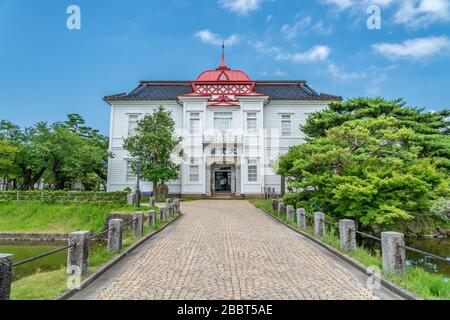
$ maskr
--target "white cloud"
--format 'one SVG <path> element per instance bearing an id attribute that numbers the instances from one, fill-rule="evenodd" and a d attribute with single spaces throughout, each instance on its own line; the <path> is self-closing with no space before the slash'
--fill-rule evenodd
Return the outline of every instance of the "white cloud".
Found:
<path id="1" fill-rule="evenodd" d="M 329 4 L 331 4 L 337 7 L 337 9 L 342 10 L 348 9 L 348 8 L 352 7 L 355 3 L 355 1 L 353 0 L 322 0 L 322 2 Z"/>
<path id="2" fill-rule="evenodd" d="M 366 7 L 370 5 L 378 5 L 382 7 L 387 7 L 391 5 L 393 3 L 400 0 L 321 0 L 322 3 L 324 3 L 332 5 L 337 9 L 341 11 L 343 10 L 350 9 L 354 8 L 358 6 L 364 6 Z"/>
<path id="3" fill-rule="evenodd" d="M 323 60 L 327 59 L 331 52 L 330 48 L 326 46 L 318 45 L 320 46 L 316 46 L 305 52 L 299 53 L 281 53 L 276 56 L 276 60 L 289 60 L 296 63 L 311 62 Z"/>
<path id="4" fill-rule="evenodd" d="M 278 47 L 274 46 L 270 46 L 265 43 L 266 42 L 258 41 L 251 41 L 250 44 L 254 48 L 260 53 L 265 54 L 279 54 L 281 51 L 282 50 Z"/>
<path id="5" fill-rule="evenodd" d="M 288 24 L 283 25 L 281 29 L 282 33 L 284 34 L 286 38 L 291 39 L 295 38 L 300 31 L 303 30 L 311 25 L 312 21 L 312 20 L 309 16 L 305 16 L 307 17 L 304 17 L 298 21 L 293 25 L 292 26 Z"/>
<path id="6" fill-rule="evenodd" d="M 214 33 L 207 29 L 205 29 L 196 33 L 195 35 L 198 39 L 204 43 L 215 45 L 222 45 L 223 41 L 225 41 L 226 46 L 231 46 L 239 42 L 240 38 L 238 34 L 234 34 L 228 37 L 229 38 L 224 38 L 219 35 Z"/>
<path id="7" fill-rule="evenodd" d="M 344 81 L 349 81 L 357 79 L 365 78 L 366 77 L 366 73 L 362 72 L 361 73 L 355 72 L 347 72 L 342 68 L 338 66 L 334 63 L 330 62 L 328 65 L 327 70 L 330 75 L 334 78 Z"/>
<path id="8" fill-rule="evenodd" d="M 407 40 L 401 43 L 379 43 L 372 46 L 375 50 L 377 52 L 392 60 L 399 59 L 406 59 L 417 60 L 430 57 L 449 50 L 450 48 L 450 41 L 446 36 L 439 37 L 418 38 Z"/>
<path id="9" fill-rule="evenodd" d="M 267 70 L 260 73 L 262 76 L 269 77 L 267 76 L 276 77 L 283 77 L 288 75 L 288 73 L 284 71 L 280 70 L 270 71 L 268 71 Z"/>
<path id="10" fill-rule="evenodd" d="M 268 15 L 266 18 L 266 22 L 269 22 L 273 20 L 273 16 L 272 15 Z"/>
<path id="11" fill-rule="evenodd" d="M 258 10 L 264 0 L 219 0 L 219 4 L 225 9 L 238 14 L 241 15 L 246 15 L 253 11 Z"/>
<path id="12" fill-rule="evenodd" d="M 450 20 L 450 0 L 403 0 L 399 9 L 395 15 L 394 19 L 396 23 L 403 24 L 412 28 L 419 28 L 424 27 L 436 22 L 444 22 Z"/>

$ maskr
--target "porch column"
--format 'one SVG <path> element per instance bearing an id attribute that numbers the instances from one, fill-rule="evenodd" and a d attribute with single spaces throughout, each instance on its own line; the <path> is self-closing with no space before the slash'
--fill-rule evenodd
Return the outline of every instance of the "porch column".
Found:
<path id="1" fill-rule="evenodd" d="M 237 197 L 240 197 L 241 195 L 241 166 L 238 164 L 236 164 L 236 177 L 235 182 L 236 180 L 236 185 L 235 189 L 236 189 L 235 193 Z"/>
<path id="2" fill-rule="evenodd" d="M 205 180 L 205 190 L 206 196 L 211 196 L 211 163 L 210 165 L 207 161 L 206 165 Z"/>

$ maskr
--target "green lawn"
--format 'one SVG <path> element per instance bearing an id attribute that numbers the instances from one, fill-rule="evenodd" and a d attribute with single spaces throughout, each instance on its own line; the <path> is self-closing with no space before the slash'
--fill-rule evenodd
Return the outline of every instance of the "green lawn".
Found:
<path id="1" fill-rule="evenodd" d="M 405 277 L 397 277 L 389 275 L 384 275 L 397 284 L 407 289 L 425 299 L 435 300 L 439 299 L 446 300 L 450 300 L 450 282 L 445 280 L 445 276 L 430 273 L 419 267 L 408 267 Z M 367 266 L 377 266 L 381 269 L 382 263 L 380 251 L 373 253 L 369 250 L 363 247 L 358 247 L 355 253 L 345 253 Z M 272 209 L 270 200 L 254 199 L 256 200 L 248 200 L 256 207 L 262 209 L 271 214 L 278 219 L 296 228 L 298 224 L 291 222 L 287 222 L 285 216 L 281 217 Z M 339 242 L 339 237 L 337 231 L 332 227 L 328 227 L 324 237 L 320 238 L 325 243 L 340 251 Z M 305 232 L 313 236 L 313 231 L 310 225 Z"/>
<path id="2" fill-rule="evenodd" d="M 44 204 L 36 202 L 30 202 L 28 203 L 6 203 L 0 204 L 0 232 L 7 233 L 21 232 L 24 233 L 68 233 L 81 230 L 92 231 L 101 231 L 104 225 L 108 213 L 116 211 L 132 212 L 139 211 L 134 206 L 120 205 L 102 205 L 82 204 L 72 205 Z M 140 211 L 150 210 L 150 207 L 143 207 Z"/>

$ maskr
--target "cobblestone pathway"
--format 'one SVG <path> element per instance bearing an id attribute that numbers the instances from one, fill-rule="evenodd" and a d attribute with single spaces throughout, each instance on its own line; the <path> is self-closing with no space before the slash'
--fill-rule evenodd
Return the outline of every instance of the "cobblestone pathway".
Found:
<path id="1" fill-rule="evenodd" d="M 318 246 L 263 214 L 246 201 L 196 201 L 182 204 L 183 217 L 147 243 L 145 249 L 128 261 L 122 271 L 95 293 L 94 299 L 342 299 L 376 299 L 378 298 L 364 287 L 364 281 L 359 280 L 340 263 L 330 257 Z"/>

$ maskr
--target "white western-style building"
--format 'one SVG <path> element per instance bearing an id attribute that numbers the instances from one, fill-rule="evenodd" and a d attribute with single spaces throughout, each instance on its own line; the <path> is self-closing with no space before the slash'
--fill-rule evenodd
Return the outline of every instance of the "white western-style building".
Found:
<path id="1" fill-rule="evenodd" d="M 304 142 L 304 135 L 300 130 L 300 125 L 304 124 L 309 114 L 326 108 L 330 101 L 338 101 L 341 97 L 318 93 L 309 86 L 306 81 L 253 81 L 244 72 L 227 68 L 222 54 L 222 63 L 218 69 L 202 72 L 195 81 L 141 81 L 138 87 L 131 92 L 105 97 L 105 101 L 111 106 L 110 127 L 110 150 L 113 155 L 108 164 L 108 191 L 119 191 L 128 187 L 134 191 L 136 184 L 136 177 L 130 169 L 133 160 L 123 147 L 124 138 L 133 133 L 139 119 L 152 112 L 161 105 L 170 112 L 176 124 L 177 134 L 183 137 L 183 147 L 186 155 L 185 159 L 176 159 L 181 165 L 179 180 L 166 182 L 172 195 L 185 196 L 210 197 L 226 193 L 239 197 L 252 197 L 260 195 L 263 187 L 275 188 L 276 194 L 283 194 L 285 187 L 284 179 L 275 173 L 274 162 L 279 156 L 287 152 L 290 147 Z M 152 183 L 143 182 L 140 189 L 144 192 L 152 192 Z"/>

